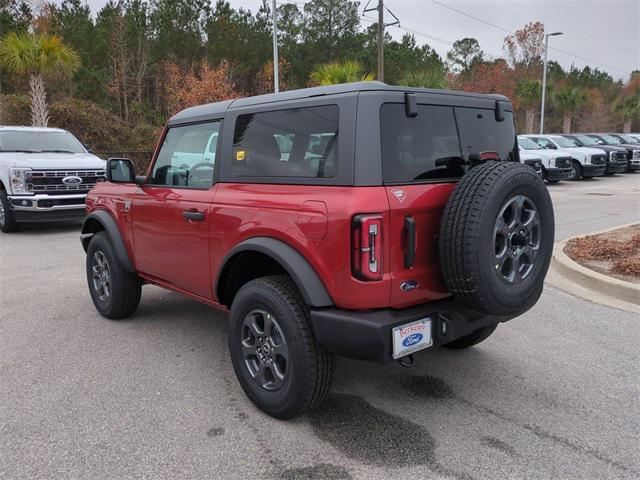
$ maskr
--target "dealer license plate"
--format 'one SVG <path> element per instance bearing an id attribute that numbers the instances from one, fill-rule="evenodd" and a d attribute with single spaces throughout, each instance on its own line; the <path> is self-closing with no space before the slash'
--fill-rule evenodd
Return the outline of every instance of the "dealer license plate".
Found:
<path id="1" fill-rule="evenodd" d="M 432 341 L 431 326 L 432 322 L 430 317 L 422 319 L 399 326 L 393 328 L 392 332 L 393 348 L 393 358 L 397 359 L 407 355 L 431 346 L 433 342 Z"/>

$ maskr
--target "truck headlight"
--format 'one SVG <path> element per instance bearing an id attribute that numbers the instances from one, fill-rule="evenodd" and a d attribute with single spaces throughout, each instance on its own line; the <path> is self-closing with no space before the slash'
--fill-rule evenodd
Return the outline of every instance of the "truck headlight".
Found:
<path id="1" fill-rule="evenodd" d="M 28 192 L 28 183 L 30 179 L 31 168 L 10 168 L 9 173 L 10 189 L 13 194 L 32 194 L 33 192 Z"/>
<path id="2" fill-rule="evenodd" d="M 588 154 L 586 154 L 585 157 L 585 163 L 590 164 L 592 163 L 592 155 Z"/>

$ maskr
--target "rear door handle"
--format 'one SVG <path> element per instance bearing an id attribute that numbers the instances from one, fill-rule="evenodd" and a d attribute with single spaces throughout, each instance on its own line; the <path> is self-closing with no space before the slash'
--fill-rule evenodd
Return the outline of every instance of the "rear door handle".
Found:
<path id="1" fill-rule="evenodd" d="M 192 211 L 183 211 L 182 215 L 185 220 L 194 221 L 202 221 L 204 220 L 205 216 L 204 212 Z"/>

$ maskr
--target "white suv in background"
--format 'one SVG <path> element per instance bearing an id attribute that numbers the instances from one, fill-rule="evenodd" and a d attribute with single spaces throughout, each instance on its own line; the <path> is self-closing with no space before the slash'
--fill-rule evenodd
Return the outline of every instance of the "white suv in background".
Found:
<path id="1" fill-rule="evenodd" d="M 543 148 L 534 141 L 529 138 L 522 136 L 517 137 L 518 142 L 520 157 L 527 156 L 533 156 L 541 159 L 542 169 L 542 177 L 550 183 L 556 183 L 559 181 L 569 179 L 573 171 L 571 167 L 572 158 L 570 154 Z"/>
<path id="2" fill-rule="evenodd" d="M 68 131 L 55 128 L 13 127 L 2 126 L 0 130 L 0 232 L 10 232 L 16 230 L 20 222 L 65 221 L 81 219 L 85 213 L 85 199 L 87 192 L 99 181 L 103 181 L 105 174 L 105 161 L 92 154 Z"/>
<path id="3" fill-rule="evenodd" d="M 572 160 L 571 165 L 571 174 L 568 180 L 578 180 L 583 177 L 588 178 L 605 175 L 607 154 L 604 150 L 596 148 L 586 147 L 577 147 L 574 142 L 560 135 L 538 135 L 530 134 L 521 136 L 531 139 L 544 149 L 555 151 L 565 156 L 571 156 Z"/>

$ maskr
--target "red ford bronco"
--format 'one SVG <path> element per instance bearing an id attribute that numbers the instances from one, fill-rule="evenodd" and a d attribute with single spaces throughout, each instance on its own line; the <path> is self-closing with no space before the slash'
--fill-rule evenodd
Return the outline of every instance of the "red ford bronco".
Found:
<path id="1" fill-rule="evenodd" d="M 397 87 L 371 82 L 305 89 L 186 108 L 168 121 L 146 175 L 136 177 L 133 164 L 127 159 L 109 159 L 106 181 L 97 185 L 87 196 L 87 215 L 81 234 L 90 294 L 97 310 L 108 319 L 123 319 L 137 310 L 143 284 L 153 284 L 176 291 L 229 312 L 228 345 L 235 372 L 248 397 L 261 409 L 276 418 L 290 418 L 318 405 L 331 389 L 334 354 L 384 363 L 396 359 L 408 365 L 414 352 L 437 345 L 463 349 L 485 340 L 498 325 L 530 309 L 540 297 L 552 250 L 554 227 L 552 201 L 536 171 L 520 163 L 511 102 L 503 96 Z"/>

